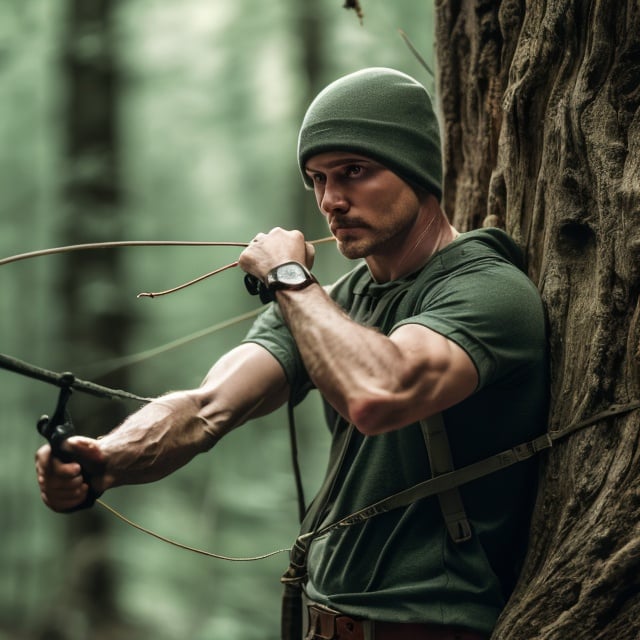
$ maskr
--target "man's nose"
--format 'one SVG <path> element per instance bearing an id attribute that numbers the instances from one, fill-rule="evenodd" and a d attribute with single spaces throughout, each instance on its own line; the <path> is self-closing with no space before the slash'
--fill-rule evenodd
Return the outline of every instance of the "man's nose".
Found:
<path id="1" fill-rule="evenodd" d="M 333 214 L 346 213 L 349 209 L 349 202 L 344 190 L 334 182 L 327 180 L 322 196 L 320 207 L 323 212 L 328 215 Z"/>

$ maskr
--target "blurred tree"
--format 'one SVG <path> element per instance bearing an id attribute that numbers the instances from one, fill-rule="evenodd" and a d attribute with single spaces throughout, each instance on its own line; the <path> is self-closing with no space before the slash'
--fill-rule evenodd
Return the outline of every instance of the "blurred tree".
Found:
<path id="1" fill-rule="evenodd" d="M 562 433 L 569 425 L 604 412 L 610 416 L 560 442 L 545 458 L 528 558 L 518 586 L 493 635 L 496 640 L 615 638 L 633 640 L 640 636 L 639 428 L 640 414 L 637 408 L 616 414 L 617 407 L 640 399 L 640 269 L 640 38 L 640 10 L 634 0 L 485 1 L 456 2 L 445 0 L 437 3 L 437 48 L 444 119 L 446 169 L 444 202 L 453 221 L 464 230 L 484 225 L 503 226 L 525 248 L 530 276 L 540 288 L 548 310 L 552 353 L 552 403 L 549 428 Z"/>
<path id="2" fill-rule="evenodd" d="M 64 128 L 65 156 L 62 200 L 65 213 L 60 234 L 65 245 L 107 237 L 114 240 L 122 237 L 123 226 L 120 189 L 117 104 L 119 85 L 116 49 L 111 27 L 115 3 L 109 0 L 69 0 L 64 21 Z M 103 252 L 72 252 L 62 256 L 56 300 L 62 313 L 59 340 L 59 357 L 64 367 L 72 363 L 121 355 L 126 350 L 131 319 L 122 302 L 115 294 L 123 278 L 118 251 Z M 97 639 L 114 637 L 114 625 L 120 625 L 116 595 L 115 575 L 108 553 L 105 516 L 99 509 L 93 509 L 68 518 L 67 559 L 58 594 L 42 624 L 41 638 L 75 639 L 90 636 Z M 117 403 L 106 403 L 97 410 L 95 400 L 76 396 L 70 401 L 71 417 L 82 425 L 82 433 L 97 435 L 103 432 L 105 423 L 117 424 L 124 415 Z M 100 381 L 115 387 L 127 387 L 127 379 L 121 374 Z M 121 629 L 117 637 L 125 637 Z"/>
<path id="3" fill-rule="evenodd" d="M 320 13 L 310 3 L 302 3 L 293 1 L 292 10 L 298 18 L 297 24 L 300 35 L 300 40 L 305 44 L 302 48 L 301 74 L 303 78 L 302 84 L 305 88 L 298 112 L 299 119 L 301 119 L 307 106 L 318 90 L 323 72 L 322 57 L 322 46 L 324 22 Z M 314 202 L 297 183 L 292 182 L 292 208 L 294 215 L 292 222 L 295 228 L 303 229 L 311 237 L 320 237 L 326 233 L 326 226 L 317 212 Z"/>

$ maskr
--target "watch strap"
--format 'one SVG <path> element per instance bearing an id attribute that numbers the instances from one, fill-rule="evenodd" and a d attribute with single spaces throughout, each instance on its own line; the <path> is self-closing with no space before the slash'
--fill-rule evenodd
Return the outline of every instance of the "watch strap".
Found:
<path id="1" fill-rule="evenodd" d="M 245 274 L 244 283 L 247 290 L 251 295 L 258 295 L 263 305 L 275 300 L 275 290 L 282 289 L 298 290 L 317 282 L 317 280 L 305 266 L 294 261 L 290 261 L 277 266 L 267 274 L 266 283 L 249 273 Z M 305 280 L 299 284 L 291 285 L 278 281 L 275 276 L 277 270 L 284 265 L 293 263 L 298 265 L 306 275 Z"/>

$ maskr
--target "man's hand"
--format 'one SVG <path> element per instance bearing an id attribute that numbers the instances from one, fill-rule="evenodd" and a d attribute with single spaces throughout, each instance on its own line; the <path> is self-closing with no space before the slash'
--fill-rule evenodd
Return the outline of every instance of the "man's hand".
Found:
<path id="1" fill-rule="evenodd" d="M 62 462 L 51 455 L 50 445 L 44 445 L 36 452 L 36 470 L 42 498 L 45 504 L 54 511 L 68 511 L 82 504 L 91 490 L 95 496 L 117 486 L 153 482 L 172 473 L 186 464 L 195 456 L 209 450 L 227 433 L 251 419 L 271 412 L 287 401 L 289 390 L 285 374 L 278 360 L 262 347 L 253 343 L 245 343 L 230 351 L 215 363 L 198 389 L 172 392 L 156 398 L 131 415 L 119 426 L 97 440 L 80 436 L 73 436 L 64 441 L 61 447 L 73 462 Z M 90 479 L 90 488 L 85 479 Z"/>
<path id="2" fill-rule="evenodd" d="M 239 257 L 239 266 L 246 272 L 264 281 L 270 270 L 277 266 L 286 262 L 293 261 L 300 263 L 311 269 L 313 265 L 315 254 L 315 247 L 306 240 L 300 231 L 289 231 L 276 227 L 267 234 L 261 233 L 257 235 Z"/>
<path id="3" fill-rule="evenodd" d="M 35 459 L 37 478 L 43 502 L 52 510 L 58 512 L 68 511 L 82 504 L 87 498 L 89 487 L 83 476 L 83 470 L 90 475 L 93 490 L 100 493 L 104 490 L 104 456 L 100 448 L 99 441 L 81 436 L 74 436 L 65 441 L 63 449 L 79 461 L 64 463 L 53 456 L 49 445 L 43 445 L 36 453 Z"/>

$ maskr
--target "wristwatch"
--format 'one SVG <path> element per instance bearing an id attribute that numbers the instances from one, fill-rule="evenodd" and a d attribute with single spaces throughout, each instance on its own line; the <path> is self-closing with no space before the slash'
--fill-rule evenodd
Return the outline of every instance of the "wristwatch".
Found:
<path id="1" fill-rule="evenodd" d="M 298 262 L 290 261 L 277 266 L 268 273 L 266 277 L 266 286 L 269 291 L 275 291 L 281 289 L 297 290 L 302 289 L 317 281 L 307 268 Z"/>

